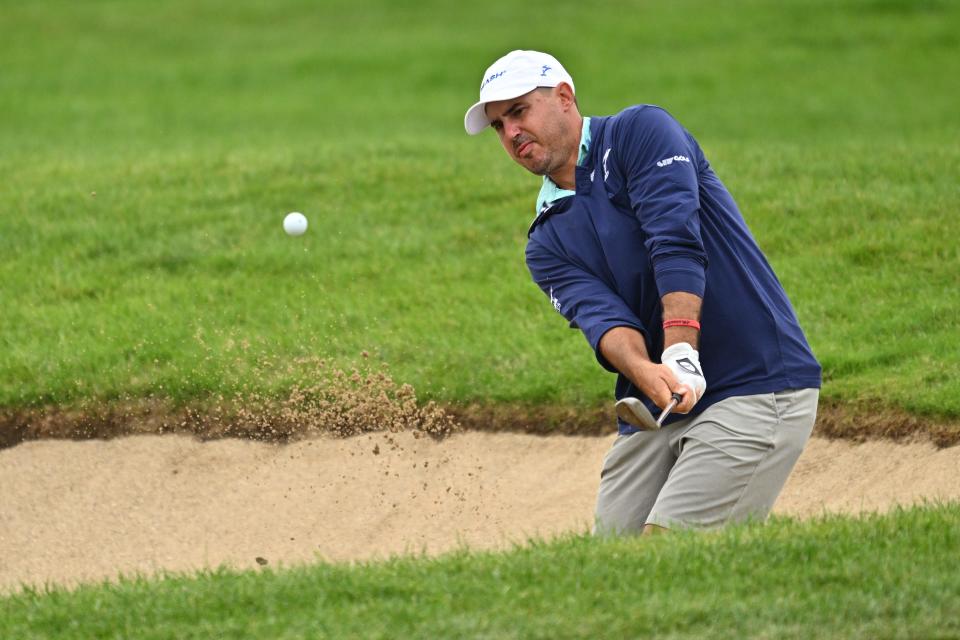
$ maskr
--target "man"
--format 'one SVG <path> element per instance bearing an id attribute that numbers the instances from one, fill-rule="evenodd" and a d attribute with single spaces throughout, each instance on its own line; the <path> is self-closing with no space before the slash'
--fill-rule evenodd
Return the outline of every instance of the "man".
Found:
<path id="1" fill-rule="evenodd" d="M 483 76 L 479 101 L 466 112 L 465 127 L 472 136 L 491 126 L 511 159 L 543 179 L 525 255 L 532 277 L 560 313 L 583 332 L 602 367 L 618 374 L 615 395 L 622 406 L 641 402 L 656 415 L 675 397 L 680 399 L 661 429 L 641 430 L 621 418 L 618 437 L 604 461 L 596 509 L 597 533 L 647 533 L 679 527 L 714 527 L 732 521 L 766 517 L 812 432 L 822 375 L 785 292 L 750 233 L 732 197 L 714 173 L 695 139 L 665 111 L 649 104 L 631 107 L 614 116 L 585 118 L 579 114 L 573 80 L 553 56 L 533 51 L 513 51 L 496 61 Z"/>

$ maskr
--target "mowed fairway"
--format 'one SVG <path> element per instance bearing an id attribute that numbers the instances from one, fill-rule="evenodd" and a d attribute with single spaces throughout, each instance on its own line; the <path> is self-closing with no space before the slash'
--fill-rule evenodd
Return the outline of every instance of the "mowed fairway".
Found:
<path id="1" fill-rule="evenodd" d="M 597 367 L 581 336 L 568 329 L 527 275 L 521 255 L 539 181 L 511 163 L 491 134 L 469 139 L 462 130 L 463 111 L 475 100 L 480 75 L 495 55 L 516 47 L 549 49 L 567 63 L 584 113 L 606 114 L 643 101 L 666 107 L 698 137 L 784 283 L 826 372 L 825 397 L 845 401 L 865 400 L 937 416 L 960 416 L 957 333 L 960 302 L 956 175 L 960 169 L 960 126 L 956 117 L 960 8 L 948 2 L 736 3 L 722 9 L 695 2 L 596 5 L 553 3 L 547 16 L 539 7 L 491 3 L 476 13 L 441 4 L 170 2 L 4 3 L 0 98 L 0 274 L 4 311 L 0 319 L 0 406 L 151 395 L 185 398 L 242 387 L 283 388 L 286 382 L 255 365 L 260 357 L 328 356 L 348 367 L 366 349 L 427 399 L 592 405 L 610 398 L 612 379 Z M 312 225 L 306 236 L 293 240 L 280 231 L 283 214 L 303 210 Z"/>
<path id="2" fill-rule="evenodd" d="M 108 1 L 0 2 L 0 425 L 13 424 L 20 411 L 102 411 L 114 406 L 202 406 L 289 395 L 324 371 L 385 364 L 397 384 L 411 384 L 421 402 L 590 412 L 609 403 L 614 379 L 599 368 L 580 334 L 569 329 L 527 275 L 522 253 L 540 179 L 512 164 L 490 132 L 470 139 L 461 125 L 487 64 L 512 48 L 536 48 L 554 53 L 574 76 L 581 111 L 602 116 L 639 102 L 663 105 L 697 137 L 789 293 L 824 373 L 824 403 L 852 414 L 915 415 L 960 440 L 960 118 L 960 3 L 931 0 L 554 3 L 324 2 Z M 323 564 L 294 572 L 228 573 L 0 597 L 0 637 L 638 637 L 958 637 L 957 505 L 931 506 L 874 518 L 794 522 L 644 543 L 576 537 L 503 554 L 472 553 L 349 567 Z M 311 226 L 301 238 L 286 237 L 280 223 L 288 211 L 303 211 Z M 12 510 L 0 498 L 0 537 Z"/>

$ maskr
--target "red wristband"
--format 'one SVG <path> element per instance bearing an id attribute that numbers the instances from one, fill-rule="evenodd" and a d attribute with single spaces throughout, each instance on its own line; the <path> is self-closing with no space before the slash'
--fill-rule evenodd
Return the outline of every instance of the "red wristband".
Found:
<path id="1" fill-rule="evenodd" d="M 666 329 L 672 327 L 682 326 L 683 327 L 691 327 L 699 331 L 701 327 L 698 321 L 690 319 L 671 319 L 663 322 L 663 328 Z"/>

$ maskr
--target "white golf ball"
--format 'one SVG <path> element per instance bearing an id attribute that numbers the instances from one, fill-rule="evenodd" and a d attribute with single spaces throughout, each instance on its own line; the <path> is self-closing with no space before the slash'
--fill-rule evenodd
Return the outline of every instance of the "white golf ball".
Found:
<path id="1" fill-rule="evenodd" d="M 283 223 L 284 231 L 291 236 L 300 236 L 306 232 L 308 224 L 307 218 L 302 213 L 296 212 L 291 212 L 285 216 Z"/>

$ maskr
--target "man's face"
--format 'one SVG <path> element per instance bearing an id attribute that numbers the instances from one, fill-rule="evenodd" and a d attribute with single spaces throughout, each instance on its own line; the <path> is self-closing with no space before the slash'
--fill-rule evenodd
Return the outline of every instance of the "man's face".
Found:
<path id="1" fill-rule="evenodd" d="M 548 175 L 556 171 L 568 161 L 570 153 L 576 151 L 577 141 L 573 140 L 571 151 L 571 129 L 564 99 L 556 89 L 536 89 L 520 97 L 507 100 L 488 103 L 484 109 L 503 146 L 512 159 L 531 172 L 537 175 Z"/>

